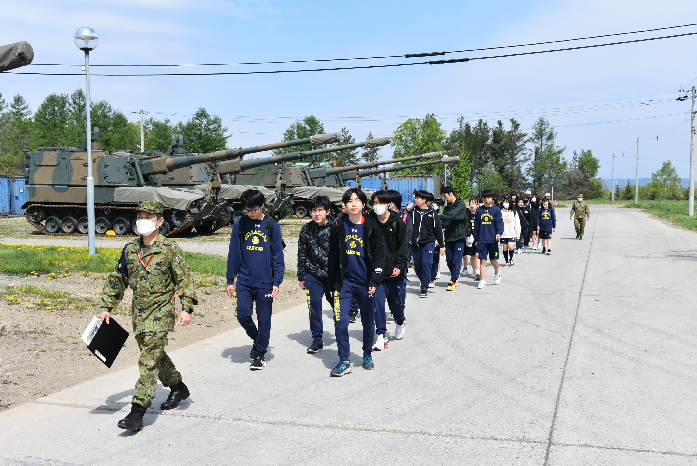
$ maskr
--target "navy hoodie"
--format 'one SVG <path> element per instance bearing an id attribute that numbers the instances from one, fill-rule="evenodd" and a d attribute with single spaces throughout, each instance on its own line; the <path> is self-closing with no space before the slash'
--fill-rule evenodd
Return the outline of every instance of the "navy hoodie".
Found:
<path id="1" fill-rule="evenodd" d="M 273 223 L 273 245 L 268 230 L 268 224 L 270 217 L 265 216 L 263 220 L 254 220 L 245 215 L 234 223 L 230 240 L 227 270 L 227 283 L 233 285 L 236 277 L 238 284 L 254 287 L 279 286 L 283 281 L 285 268 L 281 229 L 277 221 Z M 244 218 L 244 228 L 240 237 L 240 223 Z"/>
<path id="2" fill-rule="evenodd" d="M 538 226 L 540 230 L 549 231 L 556 228 L 556 217 L 553 207 L 546 208 L 540 207 L 537 215 L 538 221 Z"/>
<path id="3" fill-rule="evenodd" d="M 493 243 L 497 242 L 496 235 L 503 235 L 504 227 L 501 210 L 495 205 L 490 206 L 492 207 L 481 206 L 476 209 L 475 218 L 474 241 L 480 243 Z"/>

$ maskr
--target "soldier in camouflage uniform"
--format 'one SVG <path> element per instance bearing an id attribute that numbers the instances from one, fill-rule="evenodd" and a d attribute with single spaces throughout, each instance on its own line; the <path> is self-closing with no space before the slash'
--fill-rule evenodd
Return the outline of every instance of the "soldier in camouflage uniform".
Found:
<path id="1" fill-rule="evenodd" d="M 188 264 L 181 248 L 173 241 L 159 234 L 159 228 L 162 224 L 164 207 L 161 203 L 153 201 L 140 201 L 138 208 L 136 228 L 142 237 L 129 242 L 124 248 L 115 270 L 108 275 L 103 291 L 100 318 L 109 323 L 110 313 L 122 299 L 125 289 L 130 286 L 133 290 L 132 321 L 135 337 L 141 351 L 139 362 L 140 376 L 137 381 L 130 414 L 117 424 L 120 428 L 138 431 L 143 428 L 143 417 L 155 394 L 158 379 L 171 390 L 168 398 L 160 407 L 164 410 L 176 408 L 180 402 L 189 397 L 189 391 L 165 350 L 168 332 L 173 330 L 175 324 L 185 326 L 190 322 L 194 306 L 198 303 Z M 175 294 L 178 294 L 183 308 L 178 320 L 175 309 Z"/>
<path id="2" fill-rule="evenodd" d="M 579 194 L 578 201 L 573 204 L 571 209 L 570 216 L 570 220 L 573 216 L 574 220 L 574 224 L 577 234 L 576 239 L 582 240 L 584 233 L 586 221 L 590 219 L 590 210 L 588 205 L 583 200 L 583 194 Z"/>

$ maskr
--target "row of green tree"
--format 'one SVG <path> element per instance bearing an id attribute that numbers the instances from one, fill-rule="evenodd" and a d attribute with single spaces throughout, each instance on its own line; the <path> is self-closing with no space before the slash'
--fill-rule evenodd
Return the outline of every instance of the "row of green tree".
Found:
<path id="1" fill-rule="evenodd" d="M 638 193 L 639 200 L 683 200 L 688 198 L 689 194 L 689 188 L 682 188 L 682 180 L 672 162 L 670 160 L 663 162 L 660 169 L 651 174 L 651 182 L 643 186 L 639 186 Z M 615 186 L 615 200 L 634 200 L 636 196 L 636 185 L 633 181 L 627 180 L 625 187 Z M 603 197 L 607 199 L 611 198 L 610 190 L 606 190 Z"/>
<path id="2" fill-rule="evenodd" d="M 566 148 L 558 145 L 556 132 L 547 120 L 540 118 L 534 123 L 529 134 L 523 131 L 518 120 L 510 119 L 506 126 L 501 120 L 492 126 L 481 119 L 474 125 L 460 118 L 457 126 L 448 134 L 434 115 L 429 114 L 422 118 L 409 118 L 394 131 L 392 146 L 394 159 L 440 151 L 446 156 L 460 156 L 460 163 L 447 166 L 441 164 L 401 171 L 400 175 L 440 175 L 462 196 L 477 194 L 486 188 L 500 193 L 526 190 L 549 191 L 554 187 L 557 197 L 570 197 L 582 191 L 589 199 L 603 195 L 603 184 L 596 178 L 600 165 L 590 150 L 574 151 L 569 162 L 564 157 Z M 79 88 L 71 94 L 49 94 L 33 114 L 22 95 L 15 95 L 8 105 L 0 93 L 0 171 L 20 175 L 24 164 L 23 150 L 33 150 L 39 147 L 83 146 L 86 142 L 85 119 L 86 98 L 83 91 Z M 144 123 L 144 151 L 165 151 L 172 144 L 172 134 L 183 134 L 188 152 L 205 153 L 225 148 L 229 135 L 219 116 L 210 114 L 202 107 L 190 119 L 175 123 L 150 117 Z M 91 121 L 93 127 L 99 127 L 104 150 L 140 150 L 140 126 L 105 100 L 91 103 Z M 318 160 L 338 167 L 380 159 L 380 148 L 366 150 L 355 149 L 325 154 Z M 311 115 L 291 124 L 283 134 L 284 140 L 300 139 L 326 132 L 324 125 L 317 117 Z M 341 139 L 336 145 L 351 144 L 357 142 L 347 128 L 341 128 Z M 325 147 L 306 145 L 293 150 L 310 150 Z"/>
<path id="3" fill-rule="evenodd" d="M 23 150 L 34 150 L 39 147 L 83 147 L 86 142 L 86 98 L 81 88 L 70 94 L 51 94 L 45 98 L 34 114 L 21 94 L 15 95 L 8 104 L 0 93 L 0 172 L 15 175 L 21 174 L 24 164 Z M 203 108 L 199 108 L 193 116 L 186 121 L 173 123 L 168 119 L 160 120 L 150 117 L 144 121 L 144 151 L 165 151 L 172 143 L 172 134 L 182 134 L 190 152 L 209 152 L 226 148 L 228 135 L 220 117 L 210 114 Z M 99 140 L 105 150 L 141 150 L 140 125 L 129 120 L 123 112 L 113 108 L 109 102 L 102 100 L 90 103 L 92 128 L 98 127 L 102 136 Z"/>

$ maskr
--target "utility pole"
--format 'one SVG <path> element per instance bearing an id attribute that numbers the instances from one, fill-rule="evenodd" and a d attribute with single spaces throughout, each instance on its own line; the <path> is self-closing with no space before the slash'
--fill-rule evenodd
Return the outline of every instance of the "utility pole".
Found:
<path id="1" fill-rule="evenodd" d="M 144 114 L 143 110 L 140 110 L 140 139 L 141 143 L 140 144 L 141 152 L 145 152 L 144 149 Z"/>
<path id="2" fill-rule="evenodd" d="M 694 216 L 694 193 L 695 189 L 694 184 L 695 162 L 695 103 L 697 91 L 696 86 L 692 86 L 692 100 L 691 123 L 691 135 L 690 158 L 690 169 L 688 189 L 689 189 L 689 195 L 688 216 Z"/>
<path id="3" fill-rule="evenodd" d="M 639 188 L 638 184 L 639 164 L 639 137 L 637 137 L 637 154 L 636 161 L 637 159 L 636 166 L 636 172 L 635 193 L 635 205 L 638 204 L 638 200 Z"/>
<path id="4" fill-rule="evenodd" d="M 611 199 L 614 203 L 615 197 L 615 178 L 614 173 L 615 159 L 615 155 L 613 152 L 612 167 L 612 185 L 611 189 L 612 193 L 611 195 Z"/>

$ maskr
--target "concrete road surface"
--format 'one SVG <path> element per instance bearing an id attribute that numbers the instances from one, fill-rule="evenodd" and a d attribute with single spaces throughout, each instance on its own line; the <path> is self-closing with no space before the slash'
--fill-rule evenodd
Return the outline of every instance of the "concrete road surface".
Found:
<path id="1" fill-rule="evenodd" d="M 420 300 L 416 281 L 410 282 L 407 303 L 407 331 L 403 341 L 392 340 L 393 325 L 389 325 L 390 348 L 374 355 L 375 371 L 360 368 L 360 323 L 350 325 L 353 372 L 339 379 L 328 376 L 337 355 L 329 309 L 325 310 L 325 349 L 315 356 L 304 352 L 311 339 L 304 306 L 275 315 L 267 367 L 261 372 L 249 371 L 250 341 L 240 328 L 171 353 L 193 396 L 174 411 L 150 410 L 142 433 L 123 432 L 115 425 L 126 413 L 138 373 L 135 366 L 0 413 L 0 464 L 70 465 L 75 464 L 314 464 L 631 465 L 697 465 L 697 375 L 694 350 L 697 346 L 696 285 L 697 234 L 672 227 L 637 210 L 594 206 L 584 239 L 578 242 L 565 208 L 559 210 L 551 257 L 534 252 L 515 256 L 515 267 L 502 269 L 502 284 L 478 291 L 474 281 L 463 279 L 455 291 L 447 293 L 445 273 L 431 297 Z M 159 386 L 154 406 L 159 406 L 169 393 Z"/>

